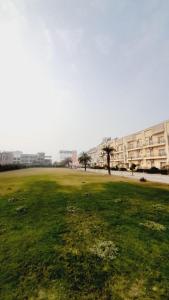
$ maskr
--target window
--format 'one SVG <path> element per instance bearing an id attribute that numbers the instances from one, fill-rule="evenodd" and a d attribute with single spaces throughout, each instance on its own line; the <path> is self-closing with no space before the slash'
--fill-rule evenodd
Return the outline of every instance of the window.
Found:
<path id="1" fill-rule="evenodd" d="M 149 139 L 149 144 L 153 144 L 153 140 L 151 136 Z"/>
<path id="2" fill-rule="evenodd" d="M 128 149 L 132 149 L 133 147 L 133 143 L 131 142 L 129 143 L 128 144 Z"/>
<path id="3" fill-rule="evenodd" d="M 159 156 L 165 156 L 165 149 L 159 149 Z"/>
<path id="4" fill-rule="evenodd" d="M 141 153 L 142 152 L 138 151 L 137 152 L 136 158 L 137 156 L 138 158 L 141 157 Z"/>
<path id="5" fill-rule="evenodd" d="M 142 140 L 140 139 L 138 140 L 137 141 L 137 147 L 140 147 L 142 144 Z"/>
<path id="6" fill-rule="evenodd" d="M 164 143 L 164 136 L 159 136 L 157 140 L 159 144 L 160 143 Z"/>
<path id="7" fill-rule="evenodd" d="M 160 162 L 160 166 L 161 168 L 165 167 L 166 163 L 167 162 Z"/>
<path id="8" fill-rule="evenodd" d="M 147 146 L 149 143 L 149 137 L 146 137 L 145 140 Z"/>

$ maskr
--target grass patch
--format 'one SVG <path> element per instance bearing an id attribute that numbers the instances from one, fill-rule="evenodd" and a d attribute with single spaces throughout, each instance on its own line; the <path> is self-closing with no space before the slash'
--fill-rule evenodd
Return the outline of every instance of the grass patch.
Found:
<path id="1" fill-rule="evenodd" d="M 147 183 L 138 183 L 115 177 L 110 177 L 79 172 L 49 169 L 29 169 L 0 174 L 0 299 L 9 300 L 67 299 L 96 299 L 100 300 L 117 299 L 168 299 L 169 291 L 169 263 L 168 258 L 169 250 L 169 191 L 167 186 Z"/>

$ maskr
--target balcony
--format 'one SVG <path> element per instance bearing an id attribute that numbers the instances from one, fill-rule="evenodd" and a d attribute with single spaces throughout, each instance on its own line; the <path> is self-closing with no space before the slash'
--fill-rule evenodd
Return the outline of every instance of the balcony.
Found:
<path id="1" fill-rule="evenodd" d="M 129 150 L 139 149 L 142 148 L 142 145 L 140 144 L 138 145 L 132 145 L 131 147 L 131 145 L 126 148 Z"/>
<path id="2" fill-rule="evenodd" d="M 123 153 L 125 151 L 123 150 L 118 150 L 114 153 Z"/>
<path id="3" fill-rule="evenodd" d="M 144 159 L 144 156 L 143 156 L 139 155 L 141 156 L 136 156 L 128 157 L 127 159 L 132 161 L 135 160 L 140 160 Z"/>
<path id="4" fill-rule="evenodd" d="M 112 160 L 110 161 L 112 162 L 124 162 L 124 158 L 117 158 Z"/>
<path id="5" fill-rule="evenodd" d="M 153 153 L 147 154 L 145 155 L 145 159 L 157 159 L 166 158 L 167 155 L 166 152 L 163 152 L 155 154 Z"/>
<path id="6" fill-rule="evenodd" d="M 160 146 L 165 145 L 166 141 L 165 143 L 165 139 L 163 139 L 159 141 L 150 141 L 146 143 L 142 144 L 140 144 L 129 146 L 127 148 L 128 151 L 139 150 L 137 149 L 146 148 Z"/>
<path id="7" fill-rule="evenodd" d="M 145 145 L 138 143 L 140 144 L 137 144 L 130 146 L 127 147 L 127 150 L 135 150 L 140 149 Z"/>
<path id="8" fill-rule="evenodd" d="M 155 147 L 161 145 L 159 146 L 164 145 L 165 145 L 165 139 L 161 139 L 163 140 L 155 141 L 150 141 L 146 143 L 144 147 L 146 148 L 147 147 Z"/>
<path id="9" fill-rule="evenodd" d="M 167 155 L 166 152 L 158 152 L 160 153 L 155 154 L 157 153 L 148 153 L 144 155 L 136 155 L 130 156 L 126 159 L 130 160 L 134 160 L 149 159 L 162 158 L 166 158 Z"/>

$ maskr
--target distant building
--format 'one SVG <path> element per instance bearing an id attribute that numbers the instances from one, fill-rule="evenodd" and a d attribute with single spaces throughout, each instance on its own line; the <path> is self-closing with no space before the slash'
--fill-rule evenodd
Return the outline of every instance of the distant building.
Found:
<path id="1" fill-rule="evenodd" d="M 52 161 L 51 156 L 45 156 L 45 153 L 41 152 L 40 153 L 34 154 L 21 154 L 20 161 L 21 164 L 26 165 L 41 165 L 39 166 L 51 165 L 52 163 Z"/>
<path id="2" fill-rule="evenodd" d="M 13 151 L 11 152 L 13 156 L 13 163 L 16 164 L 20 164 L 21 162 L 21 158 L 22 152 L 20 151 Z"/>
<path id="3" fill-rule="evenodd" d="M 77 151 L 75 150 L 72 151 L 68 150 L 60 150 L 59 154 L 60 156 L 60 161 L 63 161 L 68 158 L 71 158 L 72 162 L 73 167 L 74 166 L 77 166 L 78 164 L 78 160 Z"/>
<path id="4" fill-rule="evenodd" d="M 52 160 L 51 156 L 46 156 L 45 153 L 41 152 L 36 154 L 24 154 L 20 151 L 13 151 L 5 152 L 5 151 L 0 153 L 0 165 L 15 164 L 21 164 L 30 166 L 32 165 L 43 166 L 50 165 L 52 164 Z"/>
<path id="5" fill-rule="evenodd" d="M 4 151 L 0 153 L 0 165 L 6 165 L 13 164 L 13 156 L 12 152 L 11 152 Z"/>

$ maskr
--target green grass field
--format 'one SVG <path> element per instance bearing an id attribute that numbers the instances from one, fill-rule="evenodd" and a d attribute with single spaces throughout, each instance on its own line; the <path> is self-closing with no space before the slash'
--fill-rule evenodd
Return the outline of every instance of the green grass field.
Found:
<path id="1" fill-rule="evenodd" d="M 13 171 L 0 174 L 0 300 L 7 300 L 17 299 L 22 300 L 42 300 L 96 299 L 100 300 L 141 299 L 169 299 L 169 186 L 160 184 L 142 183 L 112 176 L 90 174 L 78 171 L 49 169 L 26 169 L 28 170 Z"/>

